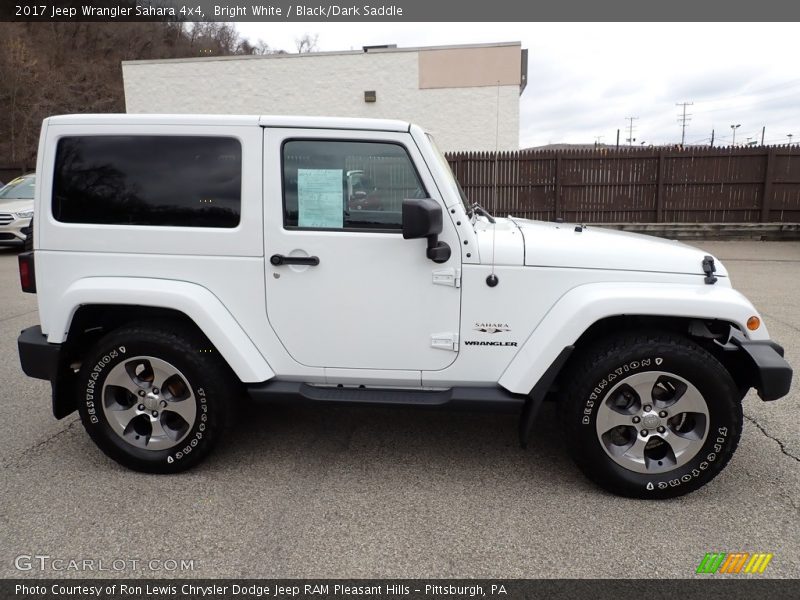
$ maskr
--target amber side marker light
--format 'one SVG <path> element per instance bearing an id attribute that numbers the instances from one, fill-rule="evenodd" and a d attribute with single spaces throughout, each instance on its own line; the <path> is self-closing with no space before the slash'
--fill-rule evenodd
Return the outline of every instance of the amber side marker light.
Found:
<path id="1" fill-rule="evenodd" d="M 761 322 L 758 316 L 751 316 L 747 321 L 746 325 L 749 331 L 753 331 L 757 330 L 760 326 Z"/>

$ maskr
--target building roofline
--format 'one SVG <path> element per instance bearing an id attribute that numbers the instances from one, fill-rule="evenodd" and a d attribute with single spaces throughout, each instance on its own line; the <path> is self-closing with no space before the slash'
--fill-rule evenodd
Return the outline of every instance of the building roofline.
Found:
<path id="1" fill-rule="evenodd" d="M 500 47 L 517 46 L 521 47 L 521 41 L 502 42 L 471 44 L 440 45 L 436 46 L 370 48 L 367 52 L 362 49 L 356 50 L 315 52 L 307 53 L 295 53 L 256 55 L 240 55 L 161 59 L 120 61 L 123 66 L 134 66 L 150 64 L 190 62 L 204 62 L 234 60 L 285 59 L 296 59 L 301 58 L 348 55 L 377 54 L 404 52 L 417 52 L 422 51 Z"/>

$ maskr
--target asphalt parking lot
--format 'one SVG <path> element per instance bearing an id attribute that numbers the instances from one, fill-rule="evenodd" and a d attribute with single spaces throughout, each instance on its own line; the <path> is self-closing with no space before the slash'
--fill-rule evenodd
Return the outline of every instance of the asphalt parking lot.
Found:
<path id="1" fill-rule="evenodd" d="M 15 341 L 20 329 L 38 322 L 35 297 L 19 291 L 15 252 L 0 249 L 0 415 L 0 577 L 150 576 L 211 577 L 647 577 L 691 577 L 705 552 L 770 552 L 775 555 L 765 575 L 796 578 L 800 572 L 800 389 L 796 377 L 790 397 L 766 404 L 751 393 L 743 403 L 746 417 L 743 439 L 730 465 L 709 486 L 677 500 L 661 502 L 630 500 L 608 495 L 585 480 L 570 461 L 551 406 L 544 407 L 528 451 L 518 448 L 514 415 L 460 414 L 395 409 L 246 406 L 237 426 L 205 464 L 179 476 L 150 476 L 127 471 L 100 453 L 85 434 L 76 414 L 57 422 L 51 415 L 48 383 L 25 378 L 19 366 Z M 736 286 L 760 308 L 773 338 L 782 343 L 797 374 L 800 364 L 800 242 L 695 242 L 724 261 Z M 15 557 L 38 554 L 66 560 L 127 561 L 121 572 L 16 570 Z M 169 560 L 193 560 L 192 569 L 172 571 Z"/>

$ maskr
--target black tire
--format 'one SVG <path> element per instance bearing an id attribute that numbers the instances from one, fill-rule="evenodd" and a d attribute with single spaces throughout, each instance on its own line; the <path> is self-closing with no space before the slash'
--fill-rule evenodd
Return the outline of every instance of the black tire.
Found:
<path id="1" fill-rule="evenodd" d="M 80 370 L 77 403 L 82 422 L 90 437 L 103 452 L 121 465 L 137 471 L 162 474 L 179 472 L 191 468 L 207 456 L 229 423 L 232 403 L 239 390 L 239 383 L 205 337 L 195 331 L 166 322 L 153 322 L 129 325 L 111 332 L 96 343 L 86 357 Z M 154 449 L 134 446 L 112 427 L 103 404 L 109 402 L 103 386 L 114 368 L 126 369 L 134 357 L 147 357 L 173 365 L 180 376 L 178 380 L 186 383 L 180 387 L 187 397 L 184 401 L 193 403 L 196 408 L 191 426 L 187 422 L 179 440 L 164 440 L 164 444 L 177 443 L 173 447 Z M 150 418 L 148 414 L 138 414 L 135 419 Z M 166 418 L 168 409 L 163 409 L 161 417 Z"/>
<path id="2" fill-rule="evenodd" d="M 663 499 L 676 497 L 698 489 L 712 480 L 730 460 L 739 442 L 743 418 L 740 393 L 728 371 L 713 355 L 692 341 L 675 334 L 660 332 L 636 332 L 600 340 L 578 356 L 570 367 L 560 409 L 569 449 L 575 462 L 588 478 L 608 491 L 623 496 L 647 499 Z M 694 386 L 706 403 L 708 415 L 698 420 L 698 431 L 706 430 L 705 440 L 698 436 L 696 452 L 691 458 L 688 450 L 684 464 L 674 463 L 674 467 L 647 459 L 642 468 L 648 469 L 652 466 L 661 472 L 639 472 L 623 466 L 606 449 L 626 448 L 632 438 L 623 438 L 621 446 L 613 447 L 599 430 L 606 428 L 597 424 L 599 410 L 618 401 L 626 381 L 645 381 L 639 388 L 647 387 L 648 378 L 665 377 L 668 382 L 672 374 Z M 637 433 L 645 439 L 654 433 L 633 429 L 646 426 L 640 416 L 638 424 L 630 427 L 622 425 L 620 430 L 640 441 Z M 659 430 L 671 434 L 674 420 L 658 420 Z M 647 414 L 637 411 L 635 400 L 623 415 Z M 663 438 L 654 439 L 655 450 L 662 454 Z M 650 396 L 660 402 L 655 391 Z"/>

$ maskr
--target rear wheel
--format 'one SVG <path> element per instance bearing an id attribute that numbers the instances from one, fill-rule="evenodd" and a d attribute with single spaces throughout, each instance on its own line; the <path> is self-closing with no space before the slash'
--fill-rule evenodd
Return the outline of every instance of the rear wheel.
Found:
<path id="1" fill-rule="evenodd" d="M 730 375 L 714 356 L 690 340 L 668 333 L 626 334 L 600 342 L 581 356 L 574 366 L 562 405 L 563 418 L 573 457 L 587 477 L 608 490 L 621 495 L 644 498 L 670 498 L 693 491 L 712 480 L 729 461 L 738 443 L 742 425 L 742 409 L 738 390 Z"/>
<path id="2" fill-rule="evenodd" d="M 151 325 L 130 326 L 110 333 L 96 344 L 80 371 L 79 413 L 85 428 L 98 447 L 110 457 L 126 467 L 145 472 L 166 473 L 182 471 L 196 464 L 208 454 L 227 423 L 230 404 L 236 387 L 227 369 L 204 337 L 188 329 L 171 330 Z"/>

